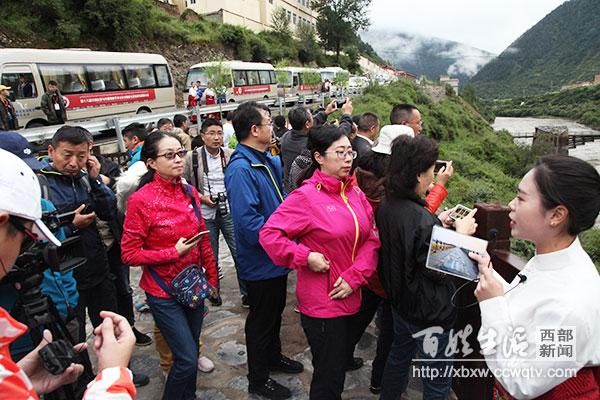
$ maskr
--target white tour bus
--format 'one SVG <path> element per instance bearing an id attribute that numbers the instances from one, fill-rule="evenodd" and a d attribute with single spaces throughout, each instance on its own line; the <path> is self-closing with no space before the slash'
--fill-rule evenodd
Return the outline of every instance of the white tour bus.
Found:
<path id="1" fill-rule="evenodd" d="M 251 100 L 272 99 L 277 97 L 277 81 L 274 67 L 268 63 L 261 63 L 237 61 L 222 61 L 223 66 L 231 70 L 231 78 L 226 90 L 226 102 L 239 102 Z M 205 70 L 207 66 L 218 64 L 220 62 L 207 62 L 193 65 L 188 71 L 186 81 L 186 87 L 184 91 L 184 102 L 187 106 L 188 98 L 188 92 L 192 82 L 200 82 L 201 89 L 206 89 L 209 85 L 209 78 Z"/>
<path id="2" fill-rule="evenodd" d="M 336 78 L 339 73 L 346 73 L 349 77 L 349 71 L 346 70 L 340 67 L 327 67 L 325 68 L 321 68 L 320 70 L 322 85 L 322 91 L 329 94 L 330 96 L 335 97 L 343 94 L 341 88 L 337 88 L 335 84 Z"/>
<path id="3" fill-rule="evenodd" d="M 303 97 L 320 93 L 321 84 L 319 83 L 320 79 L 320 71 L 314 68 L 296 67 L 284 67 L 276 70 L 278 74 L 286 74 L 287 77 L 283 83 L 281 82 L 278 83 L 278 97 L 283 97 L 287 98 L 292 97 L 299 96 L 302 103 Z M 310 84 L 311 79 L 307 79 L 309 74 L 314 74 L 318 82 Z"/>
<path id="4" fill-rule="evenodd" d="M 127 113 L 138 113 L 172 109 L 176 107 L 174 84 L 168 64 L 164 57 L 155 54 L 108 52 L 100 52 L 84 50 L 0 49 L 0 83 L 11 87 L 11 93 L 20 126 L 29 128 L 49 124 L 41 108 L 41 99 L 46 90 L 49 81 L 56 81 L 63 96 L 69 121 Z"/>

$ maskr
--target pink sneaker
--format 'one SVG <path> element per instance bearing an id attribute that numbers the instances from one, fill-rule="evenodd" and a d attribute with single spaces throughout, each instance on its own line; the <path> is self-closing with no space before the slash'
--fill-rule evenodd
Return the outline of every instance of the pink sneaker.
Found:
<path id="1" fill-rule="evenodd" d="M 198 359 L 198 370 L 204 373 L 208 373 L 212 372 L 215 368 L 214 364 L 208 357 L 200 355 Z"/>

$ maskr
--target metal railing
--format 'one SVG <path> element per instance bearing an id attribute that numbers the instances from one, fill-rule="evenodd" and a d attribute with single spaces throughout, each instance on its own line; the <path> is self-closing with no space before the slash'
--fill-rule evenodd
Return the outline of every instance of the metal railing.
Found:
<path id="1" fill-rule="evenodd" d="M 131 123 L 152 124 L 156 123 L 159 119 L 164 118 L 172 119 L 175 115 L 180 114 L 190 117 L 195 114 L 200 124 L 203 116 L 210 114 L 232 111 L 236 109 L 241 103 L 232 103 L 217 104 L 208 106 L 198 106 L 191 110 L 185 109 L 176 109 L 169 111 L 157 113 L 126 114 L 112 117 L 108 117 L 89 120 L 80 120 L 68 121 L 68 125 L 75 125 L 80 126 L 88 130 L 92 135 L 97 136 L 111 130 L 115 130 L 118 145 L 121 152 L 125 152 L 125 147 L 122 135 L 122 129 Z M 25 137 L 29 142 L 40 142 L 50 140 L 56 132 L 63 125 L 46 126 L 19 130 L 19 133 Z M 296 96 L 283 98 L 258 100 L 256 102 L 272 107 L 278 107 L 280 112 L 283 113 L 283 108 L 286 103 L 294 103 L 303 102 L 305 105 L 307 100 L 318 101 L 323 105 L 324 97 L 321 93 L 316 95 Z"/>

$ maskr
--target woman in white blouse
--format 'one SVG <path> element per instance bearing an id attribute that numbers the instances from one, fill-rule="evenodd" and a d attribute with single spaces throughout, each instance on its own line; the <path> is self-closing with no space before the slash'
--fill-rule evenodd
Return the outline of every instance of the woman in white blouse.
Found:
<path id="1" fill-rule="evenodd" d="M 577 234 L 594 226 L 600 208 L 600 175 L 590 164 L 573 157 L 555 155 L 542 158 L 524 177 L 519 185 L 517 196 L 509 204 L 511 233 L 513 237 L 533 242 L 537 253 L 510 285 L 494 272 L 488 256 L 470 255 L 479 262 L 480 278 L 475 294 L 481 309 L 482 326 L 478 338 L 488 366 L 496 378 L 495 399 L 600 399 L 600 276 L 593 262 L 581 246 Z"/>

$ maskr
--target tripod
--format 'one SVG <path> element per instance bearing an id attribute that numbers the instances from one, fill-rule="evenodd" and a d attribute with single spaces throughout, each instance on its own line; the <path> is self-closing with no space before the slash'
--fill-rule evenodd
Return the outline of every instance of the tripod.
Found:
<path id="1" fill-rule="evenodd" d="M 76 345 L 65 323 L 59 314 L 53 302 L 41 292 L 40 285 L 43 279 L 42 273 L 37 272 L 18 282 L 18 297 L 13 310 L 13 314 L 17 320 L 25 323 L 29 328 L 34 347 L 43 340 L 43 330 L 47 329 L 52 333 L 53 341 L 64 340 L 71 346 Z M 87 350 L 78 353 L 72 361 L 83 365 L 84 371 L 77 382 L 77 384 L 65 386 L 43 397 L 46 399 L 53 400 L 74 400 L 81 397 L 87 383 L 95 378 Z M 76 393 L 75 389 L 80 389 L 81 393 Z"/>

